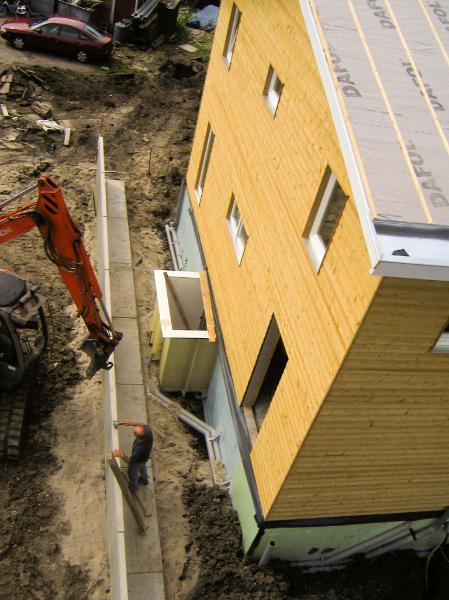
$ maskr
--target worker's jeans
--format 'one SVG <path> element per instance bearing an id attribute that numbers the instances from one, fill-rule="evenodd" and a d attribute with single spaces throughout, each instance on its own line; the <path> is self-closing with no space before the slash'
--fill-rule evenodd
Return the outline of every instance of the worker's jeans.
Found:
<path id="1" fill-rule="evenodd" d="M 146 463 L 135 463 L 128 466 L 128 475 L 130 484 L 129 487 L 132 492 L 136 492 L 138 487 L 138 482 L 146 485 L 148 484 L 148 475 L 147 470 Z"/>

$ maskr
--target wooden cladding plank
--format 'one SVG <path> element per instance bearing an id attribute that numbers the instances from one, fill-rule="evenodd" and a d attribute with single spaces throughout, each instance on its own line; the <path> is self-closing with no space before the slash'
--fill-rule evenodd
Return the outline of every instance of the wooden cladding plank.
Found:
<path id="1" fill-rule="evenodd" d="M 187 178 L 187 183 L 205 255 L 236 391 L 241 401 L 271 317 L 275 314 L 289 359 L 288 366 L 282 378 L 283 387 L 274 400 L 253 448 L 252 459 L 264 511 L 269 510 L 352 342 L 380 281 L 369 274 L 369 261 L 347 174 L 325 95 L 297 0 L 281 0 L 275 3 L 238 2 L 242 15 L 230 70 L 224 66 L 222 55 L 232 4 L 231 0 L 222 0 Z M 301 238 L 327 164 L 331 167 L 349 198 L 319 274 L 315 273 Z M 242 262 L 238 266 L 225 217 L 233 193 L 249 237 Z M 262 91 L 270 64 L 276 71 L 285 85 L 275 119 L 267 109 Z M 208 122 L 214 132 L 215 138 L 200 204 L 196 202 L 194 188 Z"/>
<path id="2" fill-rule="evenodd" d="M 432 343 L 449 318 L 449 283 L 384 279 L 341 369 L 299 453 L 269 514 L 270 518 L 285 518 L 386 513 L 439 509 L 449 504 L 449 486 L 447 478 L 449 467 L 449 380 L 448 357 L 434 355 L 429 352 Z"/>

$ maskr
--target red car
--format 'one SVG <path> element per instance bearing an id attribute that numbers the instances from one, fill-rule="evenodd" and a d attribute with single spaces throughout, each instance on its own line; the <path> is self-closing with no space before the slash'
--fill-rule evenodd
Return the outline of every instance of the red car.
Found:
<path id="1" fill-rule="evenodd" d="M 2 37 L 10 42 L 16 49 L 32 48 L 41 49 L 76 57 L 78 61 L 84 63 L 90 60 L 103 60 L 111 55 L 113 47 L 112 36 L 98 31 L 90 25 L 82 21 L 69 17 L 53 16 L 43 20 L 37 21 L 31 18 L 18 18 L 5 21 L 0 28 L 0 33 Z"/>

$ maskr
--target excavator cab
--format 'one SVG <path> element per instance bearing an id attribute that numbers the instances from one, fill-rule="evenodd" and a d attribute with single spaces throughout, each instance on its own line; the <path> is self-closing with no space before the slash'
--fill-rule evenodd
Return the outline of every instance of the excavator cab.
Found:
<path id="1" fill-rule="evenodd" d="M 3 388 L 11 389 L 21 383 L 30 367 L 37 359 L 47 346 L 48 336 L 47 326 L 43 308 L 46 300 L 43 296 L 37 293 L 37 286 L 9 272 L 0 270 L 0 380 Z"/>

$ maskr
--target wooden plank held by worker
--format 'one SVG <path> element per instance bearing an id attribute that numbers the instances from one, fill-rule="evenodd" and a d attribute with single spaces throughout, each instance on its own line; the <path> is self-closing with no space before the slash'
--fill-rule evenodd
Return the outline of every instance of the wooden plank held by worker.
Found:
<path id="1" fill-rule="evenodd" d="M 129 488 L 129 483 L 126 477 L 114 457 L 107 459 L 110 467 L 120 488 L 128 506 L 141 534 L 145 535 L 146 531 L 146 527 L 134 496 Z"/>

